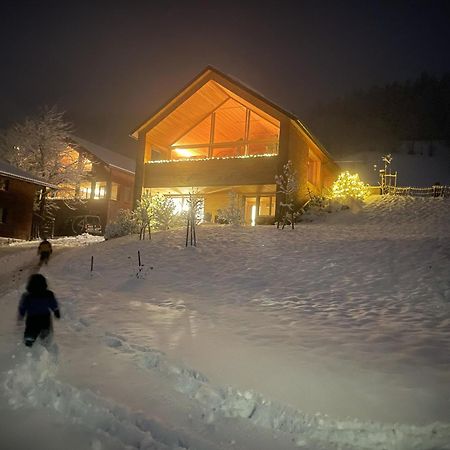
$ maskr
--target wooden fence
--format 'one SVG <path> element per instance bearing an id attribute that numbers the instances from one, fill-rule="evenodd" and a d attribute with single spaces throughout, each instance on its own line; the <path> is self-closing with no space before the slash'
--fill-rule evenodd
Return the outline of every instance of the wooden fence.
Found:
<path id="1" fill-rule="evenodd" d="M 410 187 L 406 187 L 386 186 L 386 193 L 392 195 L 406 196 L 423 197 L 450 197 L 450 186 L 445 186 L 438 185 L 426 188 Z"/>

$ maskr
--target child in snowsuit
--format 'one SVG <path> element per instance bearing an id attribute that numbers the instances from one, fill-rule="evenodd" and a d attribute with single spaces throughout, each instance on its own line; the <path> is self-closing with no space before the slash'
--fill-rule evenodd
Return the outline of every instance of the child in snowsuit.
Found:
<path id="1" fill-rule="evenodd" d="M 41 266 L 45 263 L 46 264 L 48 264 L 49 259 L 52 252 L 52 247 L 50 242 L 45 238 L 44 238 L 42 242 L 40 244 L 38 248 L 38 254 L 40 258 L 39 266 Z"/>
<path id="2" fill-rule="evenodd" d="M 24 342 L 26 346 L 31 347 L 39 336 L 42 340 L 51 338 L 53 330 L 51 312 L 53 312 L 56 318 L 60 319 L 60 313 L 57 301 L 52 291 L 47 289 L 47 283 L 45 277 L 40 274 L 33 274 L 29 279 L 26 289 L 28 290 L 22 296 L 18 309 L 19 319 L 23 319 L 26 315 L 26 322 L 24 336 Z"/>

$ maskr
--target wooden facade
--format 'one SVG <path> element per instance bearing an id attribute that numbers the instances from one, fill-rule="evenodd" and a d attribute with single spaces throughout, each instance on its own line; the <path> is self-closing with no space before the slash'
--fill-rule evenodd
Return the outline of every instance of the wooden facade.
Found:
<path id="1" fill-rule="evenodd" d="M 139 148 L 137 156 L 134 201 L 139 199 L 144 189 L 173 196 L 184 196 L 194 189 L 203 197 L 205 216 L 215 219 L 219 209 L 226 208 L 229 192 L 233 191 L 239 195 L 247 223 L 253 222 L 262 223 L 273 217 L 281 200 L 276 193 L 275 175 L 282 173 L 283 166 L 291 159 L 298 174 L 299 186 L 296 199 L 301 203 L 308 197 L 308 191 L 319 193 L 334 181 L 338 168 L 330 156 L 294 115 L 284 110 L 241 83 L 211 67 L 207 68 L 154 114 L 133 131 L 132 136 L 138 140 Z"/>
<path id="2" fill-rule="evenodd" d="M 9 238 L 26 240 L 31 239 L 33 214 L 33 208 L 36 192 L 44 187 L 49 188 L 56 188 L 56 187 L 41 180 L 28 173 L 8 164 L 2 161 L 0 163 L 0 236 Z"/>

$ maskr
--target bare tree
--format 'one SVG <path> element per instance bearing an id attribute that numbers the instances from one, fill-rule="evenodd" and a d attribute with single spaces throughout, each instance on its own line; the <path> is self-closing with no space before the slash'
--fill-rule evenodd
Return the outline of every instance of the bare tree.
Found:
<path id="1" fill-rule="evenodd" d="M 204 200 L 200 196 L 197 190 L 193 189 L 193 191 L 189 193 L 188 202 L 189 208 L 187 216 L 186 241 L 186 246 L 187 248 L 189 241 L 191 246 L 197 246 L 196 231 L 196 225 L 199 220 L 199 216 L 200 208 Z"/>

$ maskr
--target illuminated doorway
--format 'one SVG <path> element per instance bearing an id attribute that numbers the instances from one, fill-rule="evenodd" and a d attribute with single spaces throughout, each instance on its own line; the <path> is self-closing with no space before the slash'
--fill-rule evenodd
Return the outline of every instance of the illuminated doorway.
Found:
<path id="1" fill-rule="evenodd" d="M 256 226 L 257 206 L 256 208 L 257 198 L 255 197 L 246 197 L 245 200 L 245 224 L 247 225 Z"/>

